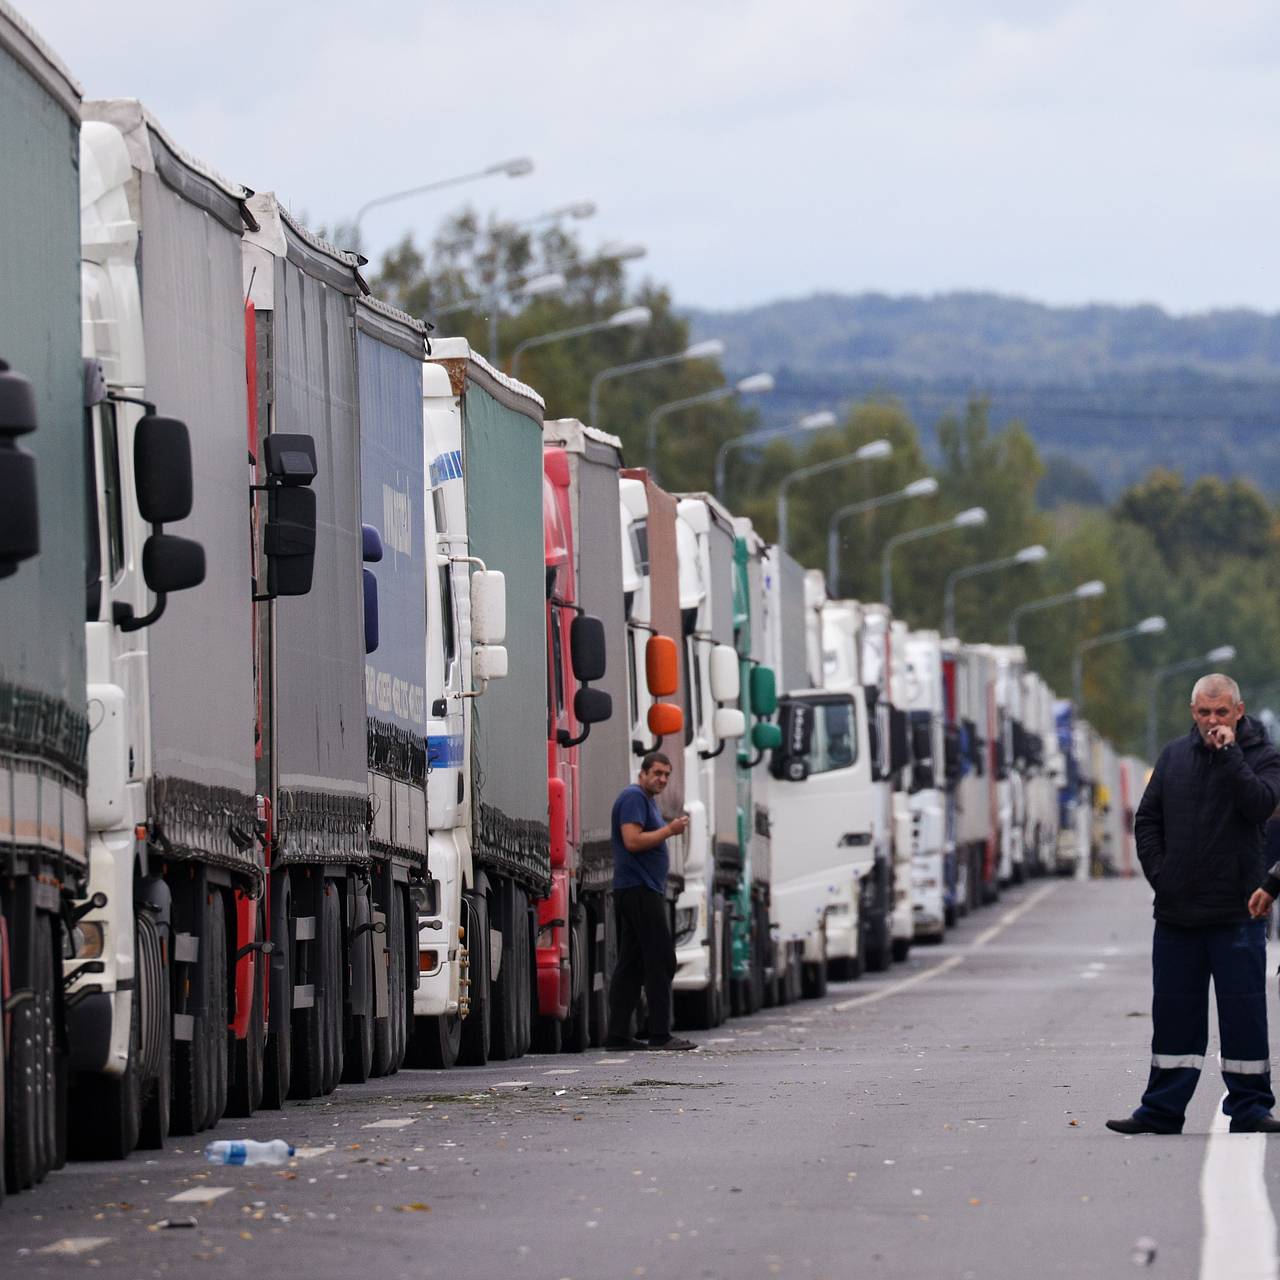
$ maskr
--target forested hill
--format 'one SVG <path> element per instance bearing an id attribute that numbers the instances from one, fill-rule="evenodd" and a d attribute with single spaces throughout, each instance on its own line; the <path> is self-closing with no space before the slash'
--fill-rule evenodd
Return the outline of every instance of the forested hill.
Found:
<path id="1" fill-rule="evenodd" d="M 1248 475 L 1271 493 L 1280 492 L 1280 316 L 1238 309 L 1175 317 L 1154 306 L 1053 307 L 994 294 L 958 293 L 928 297 L 821 294 L 738 311 L 690 312 L 696 337 L 722 337 L 727 344 L 726 366 L 735 376 L 764 369 L 778 376 L 778 388 L 759 408 L 770 423 L 877 394 L 898 396 L 930 440 L 934 424 L 976 394 L 990 398 L 994 422 L 1015 418 L 1025 422 L 1046 457 L 1061 456 L 1088 470 L 1108 496 L 1156 465 L 1181 469 L 1188 477 L 1208 472 Z"/>

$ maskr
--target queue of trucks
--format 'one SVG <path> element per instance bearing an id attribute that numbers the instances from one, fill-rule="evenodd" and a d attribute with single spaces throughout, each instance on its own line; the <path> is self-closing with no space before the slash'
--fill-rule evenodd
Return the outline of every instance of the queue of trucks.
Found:
<path id="1" fill-rule="evenodd" d="M 619 440 L 573 419 L 548 419 L 539 393 L 372 295 L 357 258 L 307 232 L 272 195 L 248 190 L 190 157 L 137 101 L 90 101 L 26 22 L 0 0 L 0 229 L 0 988 L 3 998 L 3 1188 L 26 1189 L 70 1157 L 118 1158 L 242 1115 L 412 1067 L 443 1068 L 600 1045 L 616 945 L 609 824 L 612 801 L 653 749 L 672 759 L 663 815 L 689 814 L 688 832 L 670 841 L 675 1025 L 703 1029 L 886 968 L 1030 874 L 1133 869 L 1129 820 L 1143 776 L 1052 694 L 1017 646 L 974 645 L 910 626 L 879 603 L 828 598 L 826 584 L 707 493 L 670 491 L 625 462 Z"/>

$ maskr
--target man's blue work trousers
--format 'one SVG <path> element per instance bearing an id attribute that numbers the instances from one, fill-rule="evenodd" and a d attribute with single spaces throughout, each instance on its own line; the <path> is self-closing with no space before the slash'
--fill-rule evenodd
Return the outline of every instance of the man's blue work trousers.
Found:
<path id="1" fill-rule="evenodd" d="M 1153 1029 L 1151 1070 L 1147 1088 L 1135 1118 L 1171 1132 L 1180 1131 L 1203 1066 L 1208 1037 L 1208 989 L 1212 977 L 1218 1007 L 1222 1074 L 1228 1091 L 1222 1110 L 1235 1122 L 1248 1123 L 1270 1113 L 1275 1103 L 1270 1080 L 1270 1060 L 1265 996 L 1266 962 L 1265 922 L 1260 920 L 1239 924 L 1190 928 L 1156 922 L 1153 945 Z"/>

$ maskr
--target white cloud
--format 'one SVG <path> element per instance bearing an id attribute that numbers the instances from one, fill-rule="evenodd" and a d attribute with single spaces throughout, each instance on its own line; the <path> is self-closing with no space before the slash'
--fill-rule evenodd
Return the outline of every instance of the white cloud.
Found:
<path id="1" fill-rule="evenodd" d="M 1280 25 L 1265 0 L 932 0 L 831 0 L 587 3 L 402 2 L 180 5 L 149 0 L 115 0 L 109 27 L 89 0 L 46 0 L 32 16 L 92 92 L 140 95 L 184 145 L 251 186 L 275 189 L 315 220 L 339 220 L 372 195 L 525 153 L 538 162 L 533 177 L 470 187 L 469 195 L 516 217 L 584 196 L 600 203 L 594 234 L 643 239 L 651 248 L 645 269 L 689 302 L 729 305 L 822 288 L 919 291 L 982 286 L 1054 300 L 1153 299 L 1182 310 L 1236 302 L 1276 308 L 1276 274 L 1268 269 L 1280 181 L 1272 152 L 1280 106 Z M 371 238 L 385 242 L 410 225 L 428 229 L 449 199 L 395 205 L 368 221 Z"/>

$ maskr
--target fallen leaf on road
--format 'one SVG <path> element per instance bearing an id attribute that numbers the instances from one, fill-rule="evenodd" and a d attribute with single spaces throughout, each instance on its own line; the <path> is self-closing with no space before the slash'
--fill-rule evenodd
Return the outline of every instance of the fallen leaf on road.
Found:
<path id="1" fill-rule="evenodd" d="M 969 1203 L 972 1206 L 978 1206 L 982 1204 L 981 1199 L 977 1198 L 970 1198 Z"/>
<path id="2" fill-rule="evenodd" d="M 1079 1119 L 1073 1119 L 1068 1123 L 1072 1127 L 1079 1127 L 1080 1123 Z"/>
<path id="3" fill-rule="evenodd" d="M 414 1202 L 395 1206 L 396 1210 L 402 1212 L 431 1212 L 430 1206 L 422 1202 Z"/>

